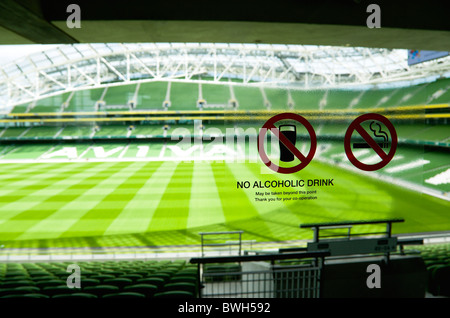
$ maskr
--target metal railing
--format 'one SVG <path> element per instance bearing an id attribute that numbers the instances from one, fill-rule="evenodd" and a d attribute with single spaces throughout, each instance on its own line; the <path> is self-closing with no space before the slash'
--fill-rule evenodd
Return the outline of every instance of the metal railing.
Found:
<path id="1" fill-rule="evenodd" d="M 201 236 L 201 255 L 204 256 L 207 248 L 215 248 L 216 250 L 222 248 L 229 249 L 230 253 L 233 246 L 237 246 L 237 255 L 241 255 L 242 249 L 242 237 L 243 231 L 225 231 L 223 232 L 202 232 L 198 234 Z"/>
<path id="2" fill-rule="evenodd" d="M 330 254 L 324 250 L 323 252 L 285 253 L 238 256 L 193 258 L 189 261 L 194 264 L 198 264 L 200 292 L 200 298 L 320 298 L 320 277 L 324 257 Z"/>

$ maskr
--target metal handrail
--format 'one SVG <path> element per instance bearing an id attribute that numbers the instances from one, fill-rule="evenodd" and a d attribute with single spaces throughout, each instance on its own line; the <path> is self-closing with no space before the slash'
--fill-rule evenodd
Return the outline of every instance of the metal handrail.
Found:
<path id="1" fill-rule="evenodd" d="M 300 228 L 311 228 L 314 232 L 314 236 L 313 241 L 318 242 L 320 237 L 319 232 L 321 230 L 332 227 L 341 226 L 339 227 L 346 226 L 376 224 L 386 224 L 386 231 L 378 233 L 376 234 L 385 234 L 389 237 L 391 237 L 392 231 L 392 223 L 397 223 L 404 222 L 404 219 L 396 218 L 390 219 L 380 219 L 370 220 L 348 221 L 331 222 L 319 223 L 310 223 L 300 224 Z M 349 239 L 352 235 L 354 236 L 356 234 L 351 234 L 349 229 L 348 237 Z M 374 234 L 372 233 L 364 233 L 367 234 Z M 356 235 L 362 235 L 361 233 Z"/>
<path id="2" fill-rule="evenodd" d="M 251 255 L 235 256 L 206 257 L 194 258 L 190 259 L 190 263 L 195 264 L 222 263 L 242 262 L 259 261 L 269 261 L 291 259 L 314 258 L 319 258 L 323 257 L 330 256 L 329 251 L 325 250 L 324 251 L 320 251 L 297 253 L 284 253 Z"/>

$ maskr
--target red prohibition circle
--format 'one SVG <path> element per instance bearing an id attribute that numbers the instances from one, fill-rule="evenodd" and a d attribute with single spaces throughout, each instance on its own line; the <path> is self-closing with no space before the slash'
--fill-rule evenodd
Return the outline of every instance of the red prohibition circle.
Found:
<path id="1" fill-rule="evenodd" d="M 396 130 L 390 121 L 385 117 L 379 114 L 373 113 L 368 113 L 358 117 L 349 125 L 344 138 L 344 147 L 346 155 L 350 162 L 356 167 L 365 171 L 374 171 L 382 168 L 388 164 L 392 159 L 396 151 L 398 142 Z M 376 153 L 381 157 L 381 161 L 375 164 L 370 165 L 360 162 L 354 155 L 351 149 L 351 137 L 355 129 Z M 370 135 L 362 128 L 361 123 L 368 120 L 375 120 L 383 123 L 389 130 L 391 138 L 391 150 L 386 154 Z"/>
<path id="2" fill-rule="evenodd" d="M 297 114 L 291 113 L 283 113 L 271 117 L 263 126 L 258 136 L 258 152 L 264 164 L 272 170 L 279 173 L 288 174 L 297 172 L 306 167 L 311 161 L 315 154 L 317 146 L 317 140 L 315 132 L 311 124 L 303 117 Z M 294 120 L 302 124 L 307 130 L 310 136 L 311 142 L 311 146 L 308 155 L 304 156 L 284 135 L 280 134 L 278 129 L 273 124 L 279 121 L 287 119 Z M 280 167 L 272 162 L 271 162 L 266 153 L 264 147 L 264 139 L 266 134 L 269 130 L 292 152 L 294 156 L 301 161 L 298 165 L 291 167 Z"/>

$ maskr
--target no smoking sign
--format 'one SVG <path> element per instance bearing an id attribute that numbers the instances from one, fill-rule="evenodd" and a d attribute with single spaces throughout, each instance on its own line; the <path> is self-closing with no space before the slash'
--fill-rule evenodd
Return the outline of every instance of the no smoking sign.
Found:
<path id="1" fill-rule="evenodd" d="M 388 164 L 393 158 L 397 148 L 397 143 L 398 143 L 396 130 L 390 121 L 385 117 L 379 114 L 370 113 L 362 115 L 357 118 L 349 125 L 344 138 L 344 147 L 346 155 L 349 160 L 353 165 L 361 170 L 368 171 L 374 171 L 382 168 Z M 358 133 L 365 142 L 359 143 L 353 143 L 353 149 L 358 148 L 368 148 L 373 150 L 380 157 L 380 161 L 374 164 L 370 164 L 364 163 L 357 159 L 353 152 L 351 139 L 354 132 Z M 389 139 L 388 134 L 384 131 L 379 123 L 382 123 L 389 131 L 391 141 L 390 144 L 390 149 L 387 153 L 382 149 L 388 148 L 389 144 L 388 139 Z M 363 128 L 362 123 L 370 120 L 370 128 L 372 134 L 367 131 Z M 377 142 L 374 137 L 379 137 L 383 138 L 383 142 Z"/>

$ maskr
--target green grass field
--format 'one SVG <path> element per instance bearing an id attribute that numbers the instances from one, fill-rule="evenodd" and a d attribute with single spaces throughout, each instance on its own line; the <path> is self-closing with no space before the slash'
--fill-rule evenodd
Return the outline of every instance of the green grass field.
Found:
<path id="1" fill-rule="evenodd" d="M 348 163 L 342 143 L 331 137 L 343 137 L 349 123 L 322 122 L 312 124 L 320 138 L 318 148 L 323 160 L 314 160 L 304 169 L 292 175 L 270 173 L 261 162 L 256 162 L 172 161 L 183 156 L 196 155 L 201 151 L 190 144 L 175 149 L 171 143 L 126 139 L 128 125 L 101 125 L 94 137 L 119 136 L 123 138 L 116 142 L 105 142 L 94 139 L 69 144 L 60 138 L 51 143 L 8 143 L 0 149 L 0 247 L 64 247 L 155 246 L 200 244 L 199 232 L 244 230 L 243 239 L 264 242 L 311 239 L 312 231 L 298 228 L 302 223 L 391 218 L 404 218 L 405 222 L 394 226 L 394 233 L 450 231 L 450 202 L 381 180 L 376 173 L 367 176 L 342 168 L 338 164 Z M 265 97 L 273 109 L 286 110 L 289 96 L 297 110 L 364 108 L 422 103 L 448 102 L 448 93 L 436 99 L 430 99 L 439 90 L 447 87 L 447 80 L 429 84 L 425 90 L 389 89 L 358 91 L 314 91 L 261 89 L 254 87 L 204 84 L 202 93 L 209 105 L 221 109 L 226 106 L 233 92 L 241 110 L 260 110 L 265 108 Z M 416 185 L 419 190 L 425 188 L 443 196 L 450 194 L 448 149 L 425 150 L 425 146 L 411 146 L 407 141 L 449 142 L 449 125 L 421 123 L 395 123 L 400 143 L 392 163 L 379 171 L 380 175 Z M 166 98 L 172 102 L 170 110 L 196 110 L 200 86 L 196 83 L 168 82 L 150 82 L 137 86 L 110 87 L 104 99 L 108 105 L 125 105 L 135 96 L 138 109 L 161 109 Z M 88 138 L 93 132 L 91 125 L 59 127 L 8 128 L 0 131 L 0 138 L 52 137 L 58 134 L 59 138 L 70 136 Z M 334 186 L 285 189 L 237 189 L 238 182 L 279 179 L 333 179 Z M 75 92 L 65 111 L 93 111 L 96 102 L 101 98 L 104 87 Z M 183 136 L 199 134 L 192 123 L 177 123 L 164 133 L 161 122 L 153 125 L 139 124 L 131 136 L 158 136 L 175 134 L 175 128 L 184 128 Z M 270 195 L 272 202 L 256 200 L 256 192 L 279 191 L 317 191 L 313 200 L 284 200 L 293 195 Z M 237 123 L 204 122 L 205 127 L 224 132 L 229 128 L 238 127 Z M 377 155 L 367 149 L 361 149 L 357 158 L 372 164 L 380 159 Z M 257 157 L 257 146 L 242 150 L 233 146 L 232 151 Z M 65 95 L 48 101 L 56 111 L 66 99 Z M 260 128 L 263 123 L 238 123 L 241 128 Z M 25 112 L 29 105 L 18 105 L 13 111 Z M 46 100 L 42 100 L 34 111 L 42 111 Z M 215 149 L 207 145 L 202 151 L 214 153 Z M 368 227 L 360 227 L 361 232 L 379 230 Z M 305 143 L 299 141 L 299 149 L 303 154 Z M 402 99 L 407 93 L 411 93 L 409 99 Z"/>
<path id="2" fill-rule="evenodd" d="M 199 232 L 238 230 L 244 230 L 243 239 L 265 242 L 306 239 L 312 239 L 312 231 L 299 229 L 301 223 L 400 217 L 407 221 L 394 226 L 394 233 L 441 231 L 450 229 L 449 201 L 422 194 L 376 179 L 313 160 L 307 167 L 298 173 L 289 175 L 263 173 L 265 167 L 260 163 L 230 163 L 202 161 L 192 162 L 153 161 L 147 162 L 25 163 L 1 163 L 0 186 L 0 244 L 6 247 L 154 246 L 166 245 L 199 244 L 200 240 Z M 316 191 L 317 200 L 283 201 L 286 195 L 269 196 L 276 200 L 269 202 L 256 202 L 255 188 L 237 189 L 237 181 L 249 180 L 252 185 L 256 180 L 301 179 L 325 179 L 332 178 L 334 186 L 279 189 L 275 191 Z M 368 227 L 360 227 L 363 231 L 372 229 Z"/>

